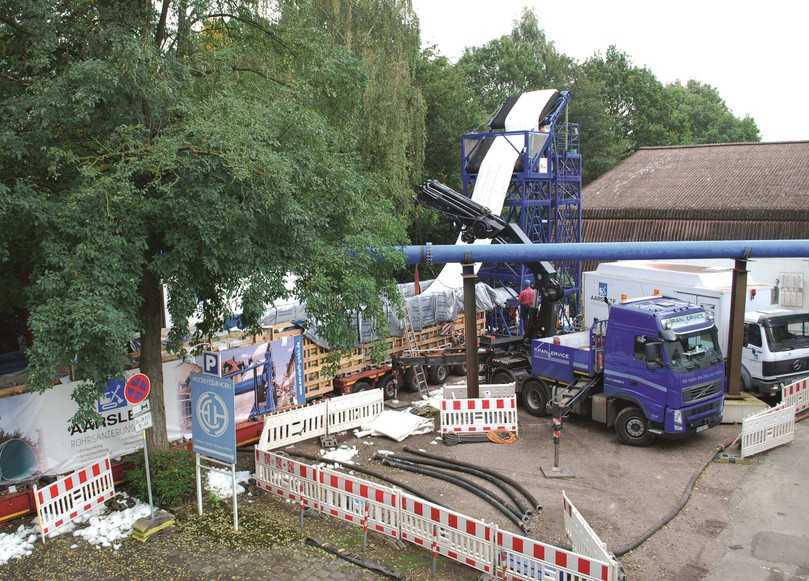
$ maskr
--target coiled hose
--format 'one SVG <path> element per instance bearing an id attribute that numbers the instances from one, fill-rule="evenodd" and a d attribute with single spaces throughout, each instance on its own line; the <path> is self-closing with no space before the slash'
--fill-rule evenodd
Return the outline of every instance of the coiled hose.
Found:
<path id="1" fill-rule="evenodd" d="M 399 460 L 392 460 L 386 457 L 382 457 L 381 460 L 383 464 L 403 470 L 436 478 L 456 485 L 474 494 L 494 507 L 503 514 L 525 533 L 530 532 L 524 521 L 503 499 L 488 491 L 480 488 L 474 482 L 459 476 L 434 468 L 429 468 L 408 462 Z"/>
<path id="2" fill-rule="evenodd" d="M 441 461 L 451 464 L 476 469 L 489 474 L 504 481 L 520 492 L 530 504 L 538 510 L 542 508 L 535 497 L 523 486 L 515 480 L 505 475 L 493 470 L 480 466 L 456 460 L 440 457 L 408 446 L 404 446 L 404 451 L 423 457 Z"/>
<path id="3" fill-rule="evenodd" d="M 417 457 L 405 457 L 396 455 L 392 455 L 387 457 L 389 458 L 406 461 L 417 464 L 431 466 L 447 470 L 463 472 L 483 479 L 493 484 L 505 493 L 523 515 L 528 515 L 532 513 L 533 507 L 526 507 L 524 503 L 517 494 L 513 492 L 506 482 L 488 473 L 481 469 L 455 465 L 448 462 Z"/>
<path id="4" fill-rule="evenodd" d="M 362 473 L 393 485 L 414 495 L 418 496 L 431 503 L 445 508 L 449 508 L 444 504 L 433 499 L 413 487 L 409 486 L 378 472 L 354 465 L 350 465 L 350 470 Z M 288 450 L 283 450 L 286 454 L 318 463 L 325 462 L 322 458 L 296 451 Z"/>

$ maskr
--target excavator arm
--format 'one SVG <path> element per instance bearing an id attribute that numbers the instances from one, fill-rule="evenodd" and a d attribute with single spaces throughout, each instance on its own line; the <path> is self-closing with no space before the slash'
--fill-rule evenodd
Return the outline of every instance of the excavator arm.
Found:
<path id="1" fill-rule="evenodd" d="M 417 199 L 421 204 L 431 208 L 452 220 L 455 225 L 460 228 L 462 241 L 472 243 L 475 239 L 484 238 L 491 239 L 494 243 L 532 244 L 531 240 L 517 224 L 508 222 L 490 210 L 451 188 L 435 180 L 429 180 L 419 187 Z M 555 305 L 564 295 L 555 270 L 551 262 L 539 261 L 527 264 L 533 274 L 535 287 L 541 298 L 539 310 L 533 313 L 526 327 L 526 337 L 530 338 L 550 336 L 556 332 L 556 312 Z"/>

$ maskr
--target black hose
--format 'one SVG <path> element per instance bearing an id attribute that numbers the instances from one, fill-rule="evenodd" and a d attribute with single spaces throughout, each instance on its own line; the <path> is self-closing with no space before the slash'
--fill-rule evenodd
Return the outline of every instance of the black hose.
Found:
<path id="1" fill-rule="evenodd" d="M 393 485 L 414 495 L 422 498 L 427 501 L 442 507 L 449 508 L 444 504 L 430 498 L 418 490 L 382 474 L 356 465 L 351 465 L 351 470 L 368 475 Z M 288 450 L 284 450 L 283 453 L 315 462 L 328 462 L 322 458 L 296 451 Z"/>
<path id="2" fill-rule="evenodd" d="M 717 447 L 712 452 L 701 467 L 692 475 L 677 505 L 659 521 L 651 527 L 639 537 L 630 543 L 621 547 L 613 553 L 616 557 L 620 557 L 637 548 L 645 542 L 677 516 L 687 504 L 690 498 L 697 481 L 708 466 L 713 462 L 717 455 L 737 442 L 740 437 L 738 435 L 735 439 L 728 443 Z"/>
<path id="3" fill-rule="evenodd" d="M 511 500 L 520 512 L 526 515 L 531 514 L 533 507 L 526 507 L 518 495 L 514 493 L 505 481 L 480 469 L 456 465 L 445 461 L 431 460 L 419 457 L 405 457 L 396 455 L 388 456 L 388 457 L 407 461 L 412 463 L 432 466 L 452 471 L 458 471 L 473 475 L 494 484 L 497 488 L 503 491 Z"/>
<path id="4" fill-rule="evenodd" d="M 448 482 L 452 483 L 476 495 L 494 507 L 508 518 L 524 532 L 528 534 L 528 529 L 522 519 L 501 499 L 488 491 L 480 488 L 473 482 L 469 480 L 437 469 L 427 468 L 408 462 L 391 460 L 383 456 L 382 460 L 383 464 L 387 465 L 403 470 L 433 477 Z"/>
<path id="5" fill-rule="evenodd" d="M 325 543 L 311 537 L 307 537 L 304 544 L 319 548 L 337 557 L 360 567 L 371 571 L 383 577 L 397 580 L 401 580 L 404 577 L 399 572 L 379 563 L 364 558 L 358 555 L 353 554 L 328 543 Z"/>
<path id="6" fill-rule="evenodd" d="M 474 468 L 492 475 L 504 481 L 520 492 L 532 506 L 539 510 L 542 508 L 535 497 L 523 486 L 515 480 L 496 471 L 480 466 L 456 460 L 449 459 L 434 455 L 428 453 L 405 445 L 404 451 L 423 457 L 441 461 L 456 465 L 470 468 Z"/>

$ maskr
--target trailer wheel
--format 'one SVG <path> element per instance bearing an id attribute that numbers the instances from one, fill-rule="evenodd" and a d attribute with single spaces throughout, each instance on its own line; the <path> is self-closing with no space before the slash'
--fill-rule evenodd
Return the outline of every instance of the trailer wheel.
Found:
<path id="1" fill-rule="evenodd" d="M 623 444 L 635 446 L 647 446 L 651 444 L 654 438 L 653 434 L 649 430 L 649 423 L 643 412 L 638 407 L 630 406 L 620 411 L 615 420 L 615 429 L 618 436 Z"/>
<path id="2" fill-rule="evenodd" d="M 430 383 L 440 385 L 445 383 L 448 377 L 449 373 L 447 367 L 444 365 L 435 365 L 429 367 L 429 377 Z"/>
<path id="3" fill-rule="evenodd" d="M 522 385 L 521 393 L 523 406 L 529 414 L 536 416 L 543 416 L 547 415 L 548 390 L 544 383 L 540 380 L 536 379 L 530 379 Z"/>
<path id="4" fill-rule="evenodd" d="M 451 368 L 451 373 L 452 375 L 461 376 L 465 377 L 467 375 L 466 370 L 466 365 L 464 364 L 459 364 L 457 365 L 453 365 Z"/>
<path id="5" fill-rule="evenodd" d="M 356 393 L 360 392 L 365 391 L 371 388 L 371 384 L 367 381 L 363 380 L 359 380 L 352 385 L 351 389 L 351 393 Z"/>
<path id="6" fill-rule="evenodd" d="M 377 386 L 383 390 L 383 395 L 385 400 L 389 400 L 395 398 L 397 394 L 397 390 L 396 379 L 394 375 L 387 375 L 381 379 Z"/>
<path id="7" fill-rule="evenodd" d="M 507 369 L 498 369 L 493 372 L 492 378 L 492 382 L 495 384 L 504 384 L 513 383 L 515 380 L 513 373 Z"/>
<path id="8" fill-rule="evenodd" d="M 412 366 L 406 368 L 403 376 L 402 389 L 407 392 L 415 392 L 419 390 L 416 384 L 415 372 Z"/>

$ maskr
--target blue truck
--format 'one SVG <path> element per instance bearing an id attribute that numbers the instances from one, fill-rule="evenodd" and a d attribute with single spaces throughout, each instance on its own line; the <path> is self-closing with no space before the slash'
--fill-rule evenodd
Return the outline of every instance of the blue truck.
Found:
<path id="1" fill-rule="evenodd" d="M 702 431 L 720 423 L 723 411 L 725 387 L 724 363 L 713 319 L 703 308 L 674 298 L 649 297 L 612 305 L 607 321 L 595 320 L 589 331 L 536 339 L 531 342 L 530 368 L 518 381 L 524 406 L 533 415 L 545 415 L 550 407 L 557 404 L 563 416 L 568 412 L 591 415 L 593 419 L 614 428 L 620 440 L 625 444 L 642 446 L 650 444 L 656 436 L 672 437 Z"/>

